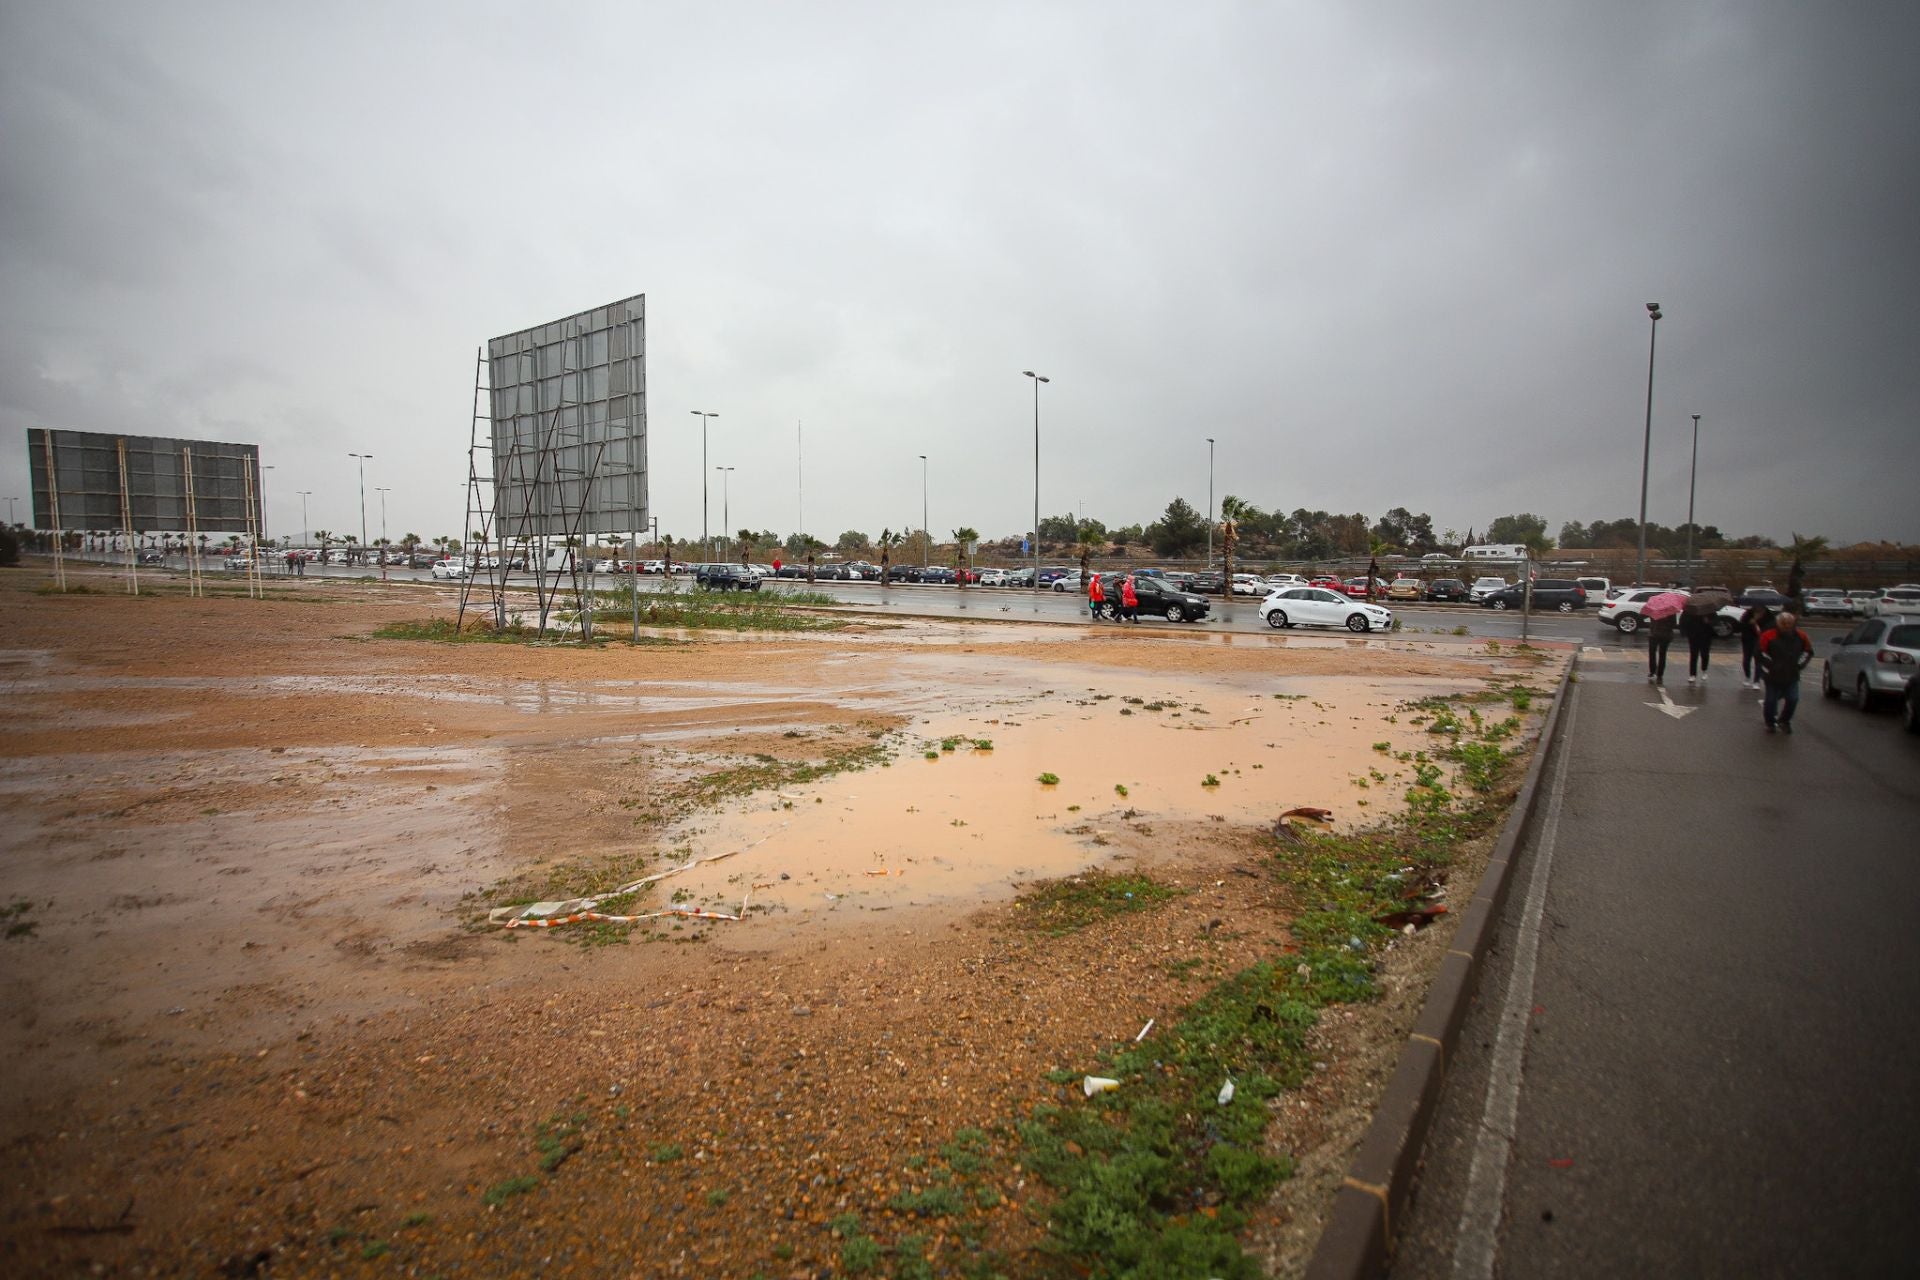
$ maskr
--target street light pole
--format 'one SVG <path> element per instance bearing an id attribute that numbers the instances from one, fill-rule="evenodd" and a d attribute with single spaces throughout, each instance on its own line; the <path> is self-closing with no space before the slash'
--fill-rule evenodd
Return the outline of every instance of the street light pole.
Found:
<path id="1" fill-rule="evenodd" d="M 1695 511 L 1695 488 L 1697 477 L 1698 437 L 1701 414 L 1691 414 L 1693 426 L 1692 450 L 1689 489 L 1688 527 L 1686 546 L 1688 566 L 1688 584 L 1690 591 L 1695 585 L 1696 573 L 1694 565 Z"/>
<path id="2" fill-rule="evenodd" d="M 385 494 L 390 491 L 388 487 L 376 487 L 376 491 L 380 496 L 381 523 L 382 535 L 380 553 L 383 582 L 386 578 L 386 570 L 388 558 L 388 535 L 386 513 Z"/>
<path id="3" fill-rule="evenodd" d="M 1040 384 L 1050 382 L 1049 378 L 1030 371 L 1023 371 L 1024 375 L 1034 380 L 1034 412 L 1035 466 L 1032 544 L 1033 568 L 1033 588 L 1037 602 L 1040 589 L 1039 575 L 1040 515 L 1039 495 L 1040 437 L 1039 394 Z"/>
<path id="4" fill-rule="evenodd" d="M 727 544 L 729 558 L 731 554 L 729 487 L 730 473 L 736 468 L 732 466 L 720 466 L 713 469 L 723 474 L 723 539 Z"/>
<path id="5" fill-rule="evenodd" d="M 361 554 L 364 555 L 367 537 L 364 495 L 365 491 L 364 476 L 364 461 L 371 459 L 373 455 L 369 455 L 350 452 L 349 456 L 359 460 L 359 468 L 361 533 L 360 542 Z"/>
<path id="6" fill-rule="evenodd" d="M 1646 541 L 1647 537 L 1646 512 L 1650 455 L 1651 414 L 1653 394 L 1654 360 L 1658 322 L 1663 318 L 1660 304 L 1656 302 L 1645 303 L 1650 321 L 1649 360 L 1645 423 L 1643 442 L 1643 463 L 1639 518 L 1638 553 L 1636 573 L 1636 585 L 1646 582 Z"/>
<path id="7" fill-rule="evenodd" d="M 708 520 L 709 488 L 706 472 L 708 465 L 707 442 L 707 429 L 709 420 L 718 417 L 718 412 L 690 411 L 696 416 L 702 417 L 702 448 L 703 504 L 702 508 L 703 524 L 703 554 L 710 559 L 712 553 L 711 548 Z"/>
<path id="8" fill-rule="evenodd" d="M 308 522 L 308 510 L 307 499 L 313 491 L 297 491 L 302 500 L 302 547 L 311 540 L 311 531 Z"/>
<path id="9" fill-rule="evenodd" d="M 1209 507 L 1207 523 L 1207 570 L 1211 572 L 1213 560 L 1214 492 L 1214 474 L 1215 438 L 1205 438 L 1209 446 Z"/>
<path id="10" fill-rule="evenodd" d="M 928 455 L 922 454 L 919 457 L 923 464 L 923 565 L 931 565 L 931 536 L 928 521 Z"/>

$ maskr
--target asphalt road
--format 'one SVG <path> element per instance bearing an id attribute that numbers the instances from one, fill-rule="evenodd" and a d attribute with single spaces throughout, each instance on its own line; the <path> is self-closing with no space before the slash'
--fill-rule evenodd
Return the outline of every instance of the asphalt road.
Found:
<path id="1" fill-rule="evenodd" d="M 1757 693 L 1738 688 L 1738 646 L 1705 688 L 1687 688 L 1684 657 L 1667 679 L 1674 715 L 1647 682 L 1637 653 L 1584 654 L 1491 964 L 1454 1056 L 1392 1273 L 1395 1280 L 1448 1277 L 1912 1275 L 1913 1172 L 1920 1167 L 1920 927 L 1920 836 L 1920 739 L 1904 733 L 1897 715 L 1822 700 L 1813 666 L 1792 737 L 1763 734 Z"/>

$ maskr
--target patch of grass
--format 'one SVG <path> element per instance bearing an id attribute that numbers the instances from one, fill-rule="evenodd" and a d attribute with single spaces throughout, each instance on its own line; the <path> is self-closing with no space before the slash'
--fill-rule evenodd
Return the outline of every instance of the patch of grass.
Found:
<path id="1" fill-rule="evenodd" d="M 1050 786 L 1057 785 L 1060 780 L 1058 776 L 1050 772 L 1042 772 L 1038 777 L 1038 782 L 1043 785 Z"/>
<path id="2" fill-rule="evenodd" d="M 859 1234 L 847 1239 L 841 1248 L 840 1261 L 842 1270 L 851 1275 L 861 1275 L 870 1272 L 880 1261 L 884 1254 L 882 1247 L 870 1236 Z"/>
<path id="3" fill-rule="evenodd" d="M 1114 789 L 1115 793 L 1122 798 L 1126 798 L 1130 793 L 1128 788 L 1123 784 L 1115 784 Z"/>
<path id="4" fill-rule="evenodd" d="M 656 1163 L 671 1163 L 683 1159 L 684 1153 L 683 1147 L 676 1143 L 657 1144 L 650 1152 L 650 1158 Z"/>
<path id="5" fill-rule="evenodd" d="M 730 1197 L 730 1191 L 725 1188 L 715 1188 L 708 1191 L 705 1198 L 708 1205 L 717 1207 L 725 1204 Z"/>
<path id="6" fill-rule="evenodd" d="M 530 1192 L 540 1185 L 541 1179 L 536 1175 L 520 1175 L 495 1184 L 482 1195 L 483 1203 L 492 1207 L 501 1206 L 517 1196 Z"/>
<path id="7" fill-rule="evenodd" d="M 1094 871 L 1047 883 L 1015 900 L 1014 907 L 1023 926 L 1058 937 L 1114 916 L 1149 909 L 1183 892 L 1138 873 L 1118 874 Z"/>
<path id="8" fill-rule="evenodd" d="M 1219 786 L 1220 782 L 1217 776 L 1212 773 L 1208 773 L 1203 779 L 1200 785 L 1209 788 L 1215 788 Z"/>
<path id="9" fill-rule="evenodd" d="M 699 630 L 756 631 L 825 631 L 842 629 L 846 623 L 840 619 L 795 611 L 795 606 L 840 604 L 824 593 L 776 591 L 760 592 L 713 592 L 696 589 L 689 591 L 640 591 L 638 613 L 641 626 Z M 596 593 L 595 617 L 604 616 L 608 627 L 618 626 L 617 619 L 631 623 L 636 608 L 631 583 L 617 590 Z"/>
<path id="10" fill-rule="evenodd" d="M 432 1222 L 433 1214 L 425 1212 L 416 1212 L 408 1215 L 403 1221 L 403 1227 L 410 1228 L 426 1225 Z"/>
<path id="11" fill-rule="evenodd" d="M 965 1206 L 960 1193 L 951 1186 L 930 1186 L 918 1192 L 903 1192 L 895 1196 L 889 1203 L 889 1207 L 897 1211 L 925 1217 L 950 1216 L 961 1212 Z"/>
<path id="12" fill-rule="evenodd" d="M 770 758 L 756 759 L 753 763 L 720 770 L 694 782 L 690 787 L 690 798 L 697 803 L 704 804 L 765 789 L 780 789 L 805 784 L 843 772 L 861 770 L 886 761 L 889 749 L 884 741 L 873 741 L 862 745 L 835 751 L 818 761 L 783 761 Z M 928 752 L 929 757 L 937 757 L 938 752 Z"/>
<path id="13" fill-rule="evenodd" d="M 362 1246 L 361 1257 L 367 1260 L 375 1259 L 389 1252 L 390 1246 L 387 1242 L 380 1240 L 371 1240 Z"/>
<path id="14" fill-rule="evenodd" d="M 992 739 L 975 739 L 973 745 L 975 750 L 982 751 L 991 751 L 995 748 Z"/>

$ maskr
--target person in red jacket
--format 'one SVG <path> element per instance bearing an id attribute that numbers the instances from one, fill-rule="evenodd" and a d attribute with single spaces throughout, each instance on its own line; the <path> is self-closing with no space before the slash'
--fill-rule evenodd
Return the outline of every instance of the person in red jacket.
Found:
<path id="1" fill-rule="evenodd" d="M 1758 647 L 1765 690 L 1763 713 L 1766 733 L 1782 732 L 1791 735 L 1793 717 L 1798 704 L 1800 672 L 1813 660 L 1813 645 L 1806 633 L 1798 628 L 1796 615 L 1789 611 L 1779 613 L 1773 628 L 1761 634 Z"/>
<path id="2" fill-rule="evenodd" d="M 1091 576 L 1089 588 L 1089 604 L 1092 618 L 1097 621 L 1103 616 L 1105 601 L 1103 585 L 1099 574 L 1094 572 Z"/>
<path id="3" fill-rule="evenodd" d="M 1124 620 L 1138 623 L 1138 599 L 1132 576 L 1128 575 L 1121 583 L 1121 615 Z"/>

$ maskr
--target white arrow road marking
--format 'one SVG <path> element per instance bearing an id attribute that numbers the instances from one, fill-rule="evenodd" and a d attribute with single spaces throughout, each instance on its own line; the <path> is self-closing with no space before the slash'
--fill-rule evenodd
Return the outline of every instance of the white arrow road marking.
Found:
<path id="1" fill-rule="evenodd" d="M 1650 702 L 1646 704 L 1678 720 L 1693 712 L 1697 708 L 1676 706 L 1664 688 L 1656 685 L 1662 702 L 1656 703 Z"/>

